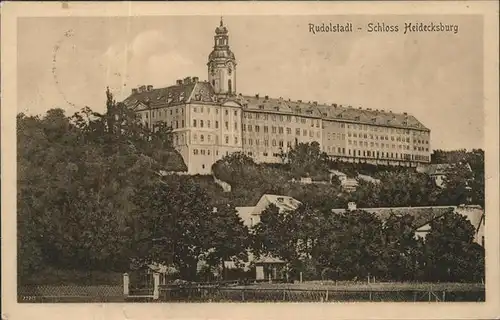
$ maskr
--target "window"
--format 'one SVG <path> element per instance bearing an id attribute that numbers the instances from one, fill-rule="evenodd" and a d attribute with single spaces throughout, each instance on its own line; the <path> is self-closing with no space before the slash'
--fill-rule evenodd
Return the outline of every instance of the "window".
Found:
<path id="1" fill-rule="evenodd" d="M 179 128 L 179 123 L 180 122 L 176 121 L 176 129 Z"/>
<path id="2" fill-rule="evenodd" d="M 197 107 L 194 107 L 194 111 L 196 114 L 197 110 Z"/>
<path id="3" fill-rule="evenodd" d="M 237 122 L 234 122 L 234 130 L 237 130 L 238 128 Z"/>
<path id="4" fill-rule="evenodd" d="M 260 128 L 257 124 L 255 127 L 255 132 L 260 132 Z"/>
<path id="5" fill-rule="evenodd" d="M 231 93 L 232 93 L 232 83 L 230 78 L 228 81 L 228 92 Z"/>
<path id="6" fill-rule="evenodd" d="M 280 140 L 279 143 L 279 147 L 283 147 L 283 140 Z"/>
<path id="7" fill-rule="evenodd" d="M 286 127 L 288 128 L 286 128 L 287 134 L 291 134 L 291 128 Z"/>
<path id="8" fill-rule="evenodd" d="M 218 129 L 219 128 L 219 124 L 218 121 L 215 121 L 215 128 Z"/>
<path id="9" fill-rule="evenodd" d="M 276 133 L 276 127 L 273 126 L 272 129 L 272 133 Z"/>
<path id="10" fill-rule="evenodd" d="M 234 144 L 238 144 L 238 137 L 234 137 Z"/>
<path id="11" fill-rule="evenodd" d="M 272 142 L 272 146 L 276 146 L 276 140 L 273 139 Z"/>
<path id="12" fill-rule="evenodd" d="M 252 145 L 253 144 L 253 140 L 251 139 L 249 139 L 249 145 Z"/>
<path id="13" fill-rule="evenodd" d="M 236 109 L 234 112 L 234 116 L 237 116 L 238 115 L 238 111 Z"/>
<path id="14" fill-rule="evenodd" d="M 200 138 L 201 142 L 204 142 L 204 135 L 200 135 Z"/>
<path id="15" fill-rule="evenodd" d="M 225 115 L 228 116 L 228 110 L 226 108 L 225 113 Z"/>
<path id="16" fill-rule="evenodd" d="M 205 155 L 205 149 L 201 149 L 200 151 L 201 155 Z"/>
<path id="17" fill-rule="evenodd" d="M 307 136 L 307 131 L 305 128 L 303 131 L 303 136 Z"/>
<path id="18" fill-rule="evenodd" d="M 211 151 L 209 150 L 207 150 L 207 155 L 210 155 L 211 153 Z"/>
<path id="19" fill-rule="evenodd" d="M 225 127 L 227 131 L 229 129 L 227 120 L 225 123 Z"/>
<path id="20" fill-rule="evenodd" d="M 193 154 L 196 155 L 198 154 L 198 149 L 193 149 Z"/>
<path id="21" fill-rule="evenodd" d="M 225 136 L 225 143 L 228 144 L 229 144 L 229 137 L 227 136 Z"/>
<path id="22" fill-rule="evenodd" d="M 284 130 L 283 127 L 279 127 L 279 134 L 283 134 Z"/>
<path id="23" fill-rule="evenodd" d="M 181 122 L 181 127 L 184 127 L 185 123 L 185 122 L 183 119 Z"/>
<path id="24" fill-rule="evenodd" d="M 207 120 L 207 127 L 210 128 L 210 120 Z"/>
<path id="25" fill-rule="evenodd" d="M 299 135 L 300 137 L 300 129 L 296 129 L 296 135 Z"/>
<path id="26" fill-rule="evenodd" d="M 247 130 L 250 132 L 252 132 L 252 125 L 248 124 L 250 125 L 247 125 Z"/>
<path id="27" fill-rule="evenodd" d="M 208 142 L 211 142 L 211 136 L 210 133 L 207 137 Z"/>
<path id="28" fill-rule="evenodd" d="M 195 118 L 193 121 L 193 127 L 196 127 L 197 125 L 197 121 Z"/>
<path id="29" fill-rule="evenodd" d="M 259 139 L 256 139 L 255 142 L 256 145 L 259 145 Z"/>
<path id="30" fill-rule="evenodd" d="M 204 126 L 204 121 L 202 120 L 200 120 L 200 127 L 203 128 Z"/>
<path id="31" fill-rule="evenodd" d="M 264 146 L 269 146 L 269 144 L 268 140 L 264 140 Z"/>
<path id="32" fill-rule="evenodd" d="M 264 133 L 268 133 L 268 126 L 264 126 Z"/>

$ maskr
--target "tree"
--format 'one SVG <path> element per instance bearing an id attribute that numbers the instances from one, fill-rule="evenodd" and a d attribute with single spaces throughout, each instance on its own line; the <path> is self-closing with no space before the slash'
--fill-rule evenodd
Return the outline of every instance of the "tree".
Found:
<path id="1" fill-rule="evenodd" d="M 477 245 L 474 242 L 474 227 L 465 217 L 457 213 L 451 211 L 440 218 L 430 222 L 431 230 L 427 235 L 425 239 L 425 252 L 426 258 L 425 275 L 427 280 L 436 281 L 447 281 L 451 282 L 462 281 L 474 281 L 474 272 L 470 272 L 484 270 L 484 259 L 483 252 L 477 249 Z"/>
<path id="2" fill-rule="evenodd" d="M 382 276 L 386 273 L 387 268 L 383 253 L 385 249 L 384 244 L 382 224 L 381 220 L 372 214 L 361 210 L 331 214 L 323 219 L 320 229 L 320 233 L 318 238 L 317 259 L 321 266 L 333 270 L 336 278 L 341 279 L 363 278 L 369 275 Z"/>
<path id="3" fill-rule="evenodd" d="M 210 263 L 219 264 L 223 261 L 234 257 L 245 260 L 247 245 L 247 230 L 237 215 L 234 208 L 221 203 L 215 212 L 210 205 L 210 200 L 207 195 L 191 178 L 178 176 L 170 176 L 147 187 L 137 191 L 134 195 L 133 200 L 137 208 L 130 217 L 129 225 L 133 239 L 130 249 L 131 255 L 142 260 L 173 264 L 178 268 L 183 279 L 195 279 L 197 263 L 203 257 Z M 152 239 L 161 239 L 161 246 L 155 246 Z"/>
<path id="4" fill-rule="evenodd" d="M 421 242 L 415 238 L 414 221 L 414 217 L 410 215 L 399 216 L 392 214 L 385 220 L 383 228 L 385 237 L 384 242 L 385 249 L 383 258 L 387 265 L 387 273 L 384 278 L 402 281 L 415 280 L 417 278 L 422 252 Z"/>
<path id="5" fill-rule="evenodd" d="M 281 153 L 282 162 L 288 166 L 293 176 L 297 178 L 309 176 L 309 177 L 324 178 L 328 175 L 328 157 L 326 153 L 322 152 L 318 142 L 313 142 L 311 143 L 299 143 L 293 148 L 286 152 Z"/>

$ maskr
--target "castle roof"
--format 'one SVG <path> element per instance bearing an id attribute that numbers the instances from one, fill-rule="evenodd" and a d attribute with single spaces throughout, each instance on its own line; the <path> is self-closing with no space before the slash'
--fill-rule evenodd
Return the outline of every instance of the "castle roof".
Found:
<path id="1" fill-rule="evenodd" d="M 217 102 L 212 86 L 207 82 L 201 82 L 196 79 L 198 78 L 186 78 L 183 80 L 178 80 L 176 85 L 162 88 L 154 88 L 151 86 L 142 86 L 137 89 L 133 89 L 133 93 L 123 101 L 127 107 L 140 109 L 140 106 L 148 106 L 152 108 L 159 108 L 171 105 L 187 103 L 196 101 L 199 102 Z"/>
<path id="2" fill-rule="evenodd" d="M 329 120 L 362 123 L 373 125 L 414 129 L 429 131 L 422 123 L 413 116 L 406 113 L 401 114 L 390 111 L 357 108 L 333 104 L 329 105 L 313 102 L 293 101 L 289 99 L 265 97 L 257 95 L 252 96 L 238 94 L 240 95 L 227 97 L 226 99 L 238 103 L 245 111 L 256 111 L 289 115 L 294 115 Z M 145 105 L 149 104 L 153 108 L 173 104 L 179 104 L 197 101 L 216 103 L 217 99 L 213 88 L 210 83 L 189 78 L 178 80 L 176 85 L 154 89 L 150 86 L 142 86 L 124 101 L 127 106 L 136 108 L 139 103 Z"/>

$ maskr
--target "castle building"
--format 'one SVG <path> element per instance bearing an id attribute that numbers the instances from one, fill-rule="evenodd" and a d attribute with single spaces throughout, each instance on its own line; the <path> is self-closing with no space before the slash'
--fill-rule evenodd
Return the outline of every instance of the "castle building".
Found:
<path id="1" fill-rule="evenodd" d="M 343 161 L 390 165 L 416 166 L 430 161 L 430 130 L 413 116 L 406 113 L 401 114 L 390 111 L 357 108 L 335 104 L 327 105 L 316 102 L 292 101 L 288 99 L 256 95 L 243 95 L 237 91 L 237 63 L 234 53 L 230 50 L 228 31 L 222 20 L 215 30 L 214 47 L 208 58 L 208 81 L 200 81 L 198 77 L 188 77 L 177 81 L 175 85 L 162 88 L 145 85 L 132 89 L 132 94 L 123 102 L 139 114 L 145 126 L 154 130 L 155 123 L 163 121 L 172 127 L 174 147 L 181 153 L 190 174 L 209 174 L 213 163 L 232 152 L 242 152 L 254 158 L 255 162 L 281 162 L 279 154 L 299 143 L 318 142 L 323 150 L 332 158 Z"/>

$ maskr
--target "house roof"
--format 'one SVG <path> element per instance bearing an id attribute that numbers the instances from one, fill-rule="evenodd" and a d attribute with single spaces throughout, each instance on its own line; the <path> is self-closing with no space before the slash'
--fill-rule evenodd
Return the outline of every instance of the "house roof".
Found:
<path id="1" fill-rule="evenodd" d="M 358 174 L 358 178 L 365 181 L 373 183 L 379 183 L 382 182 L 378 179 L 376 179 L 370 176 L 361 174 Z"/>
<path id="2" fill-rule="evenodd" d="M 237 212 L 237 213 L 242 220 L 245 225 L 251 225 L 251 218 L 256 215 L 254 213 L 255 207 L 253 206 L 249 207 L 237 207 L 235 208 Z"/>
<path id="3" fill-rule="evenodd" d="M 370 208 L 358 208 L 358 210 L 362 210 L 374 214 L 382 220 L 386 220 L 392 215 L 410 215 L 414 217 L 414 221 L 413 224 L 416 229 L 424 225 L 433 220 L 442 216 L 451 210 L 455 210 L 456 206 L 428 206 L 426 207 L 392 207 Z M 339 213 L 346 211 L 345 209 L 332 209 L 332 212 Z"/>
<path id="4" fill-rule="evenodd" d="M 264 194 L 259 201 L 258 204 L 265 200 L 267 206 L 271 204 L 275 205 L 279 209 L 285 211 L 289 211 L 297 209 L 301 202 L 291 197 L 287 196 L 280 195 Z"/>
<path id="5" fill-rule="evenodd" d="M 422 165 L 418 167 L 417 166 L 417 171 L 421 173 L 424 173 L 430 175 L 445 175 L 447 171 L 453 167 L 453 164 L 447 163 L 442 163 L 438 164 L 432 164 Z M 464 167 L 468 169 L 468 170 L 472 170 L 469 164 L 467 162 Z"/>

